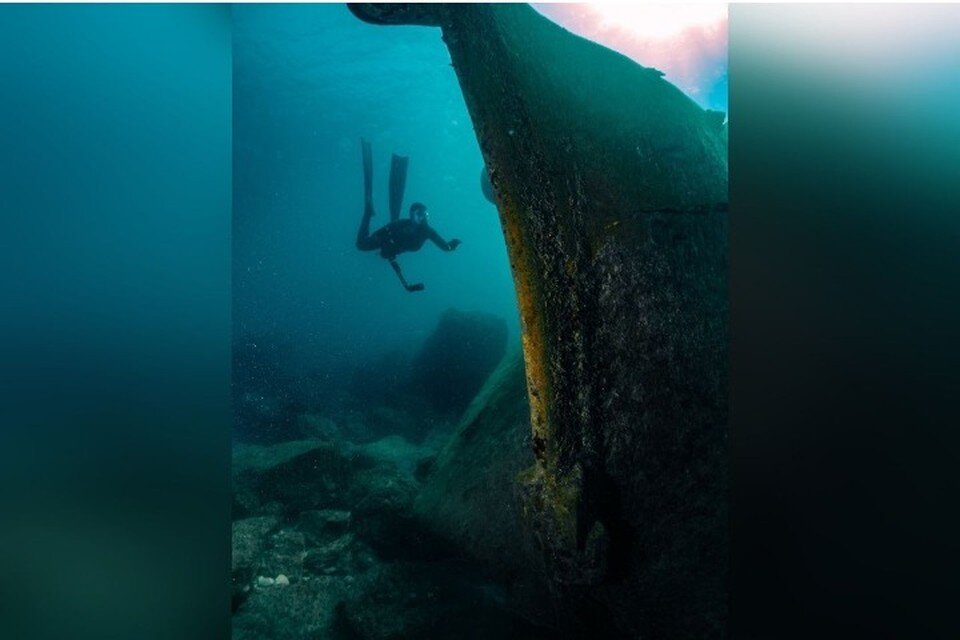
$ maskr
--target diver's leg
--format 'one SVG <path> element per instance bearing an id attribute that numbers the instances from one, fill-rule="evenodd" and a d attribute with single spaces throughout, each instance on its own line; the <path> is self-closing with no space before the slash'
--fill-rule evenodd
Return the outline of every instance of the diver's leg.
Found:
<path id="1" fill-rule="evenodd" d="M 379 249 L 379 243 L 370 234 L 369 230 L 371 218 L 374 214 L 371 202 L 367 201 L 362 219 L 361 224 L 358 230 L 356 241 L 356 246 L 358 250 L 365 251 Z"/>
<path id="2" fill-rule="evenodd" d="M 390 211 L 391 221 L 395 221 L 399 219 L 403 201 L 409 158 L 393 154 L 390 173 L 389 189 L 390 203 Z"/>
<path id="3" fill-rule="evenodd" d="M 360 227 L 357 234 L 356 245 L 357 249 L 363 251 L 373 250 L 379 248 L 376 243 L 370 236 L 369 230 L 370 224 L 370 220 L 375 214 L 372 199 L 372 157 L 371 146 L 368 140 L 361 138 L 362 154 L 362 160 L 364 176 L 364 211 Z"/>

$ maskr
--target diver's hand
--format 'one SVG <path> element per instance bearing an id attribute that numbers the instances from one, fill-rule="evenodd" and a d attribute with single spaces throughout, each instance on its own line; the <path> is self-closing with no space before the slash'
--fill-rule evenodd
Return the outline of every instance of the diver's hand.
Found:
<path id="1" fill-rule="evenodd" d="M 461 240 L 457 239 L 453 239 L 448 242 L 449 250 L 452 251 L 462 244 Z"/>

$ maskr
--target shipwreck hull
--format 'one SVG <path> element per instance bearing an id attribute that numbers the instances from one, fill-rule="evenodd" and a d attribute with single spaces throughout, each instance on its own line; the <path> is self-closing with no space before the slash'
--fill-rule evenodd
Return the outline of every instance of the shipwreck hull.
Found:
<path id="1" fill-rule="evenodd" d="M 541 621 L 577 634 L 600 628 L 608 637 L 722 637 L 726 627 L 727 505 L 726 429 L 727 269 L 726 232 L 727 190 L 726 138 L 722 115 L 701 109 L 657 72 L 561 29 L 525 5 L 360 5 L 350 5 L 355 15 L 375 24 L 416 24 L 441 27 L 488 168 L 510 258 L 520 312 L 535 464 L 516 478 L 525 534 L 542 555 L 529 564 L 541 573 L 556 605 Z"/>

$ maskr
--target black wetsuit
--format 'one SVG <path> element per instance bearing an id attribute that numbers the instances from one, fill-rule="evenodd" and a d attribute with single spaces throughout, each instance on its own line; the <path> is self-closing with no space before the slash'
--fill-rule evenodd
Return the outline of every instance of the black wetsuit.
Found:
<path id="1" fill-rule="evenodd" d="M 428 239 L 441 249 L 445 251 L 453 251 L 456 245 L 447 242 L 426 222 L 418 223 L 410 219 L 400 219 L 393 221 L 370 234 L 369 229 L 370 215 L 366 212 L 358 233 L 356 243 L 357 248 L 362 251 L 379 250 L 381 257 L 391 260 L 401 253 L 418 251 Z"/>
<path id="2" fill-rule="evenodd" d="M 369 229 L 371 218 L 375 215 L 372 199 L 372 153 L 368 141 L 362 140 L 365 206 L 361 224 L 357 234 L 356 243 L 357 249 L 363 251 L 379 250 L 381 256 L 388 261 L 403 285 L 409 291 L 419 291 L 424 289 L 422 284 L 412 284 L 407 283 L 395 258 L 402 253 L 418 251 L 428 239 L 444 251 L 453 251 L 460 245 L 460 240 L 445 241 L 429 224 L 426 217 L 426 207 L 417 203 L 411 206 L 411 218 L 401 220 L 399 216 L 405 186 L 408 158 L 393 154 L 390 175 L 390 222 L 371 234 Z"/>

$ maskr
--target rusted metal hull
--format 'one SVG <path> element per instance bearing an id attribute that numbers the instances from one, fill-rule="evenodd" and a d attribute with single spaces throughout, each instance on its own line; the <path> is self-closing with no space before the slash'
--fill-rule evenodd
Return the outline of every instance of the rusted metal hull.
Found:
<path id="1" fill-rule="evenodd" d="M 537 542 L 557 606 L 552 623 L 578 634 L 600 627 L 610 636 L 707 638 L 725 636 L 727 561 L 727 159 L 722 118 L 697 106 L 657 72 L 559 28 L 525 5 L 350 5 L 357 17 L 380 24 L 419 24 L 441 27 L 489 170 L 509 255 L 519 304 L 536 465 L 518 477 L 528 535 Z"/>

